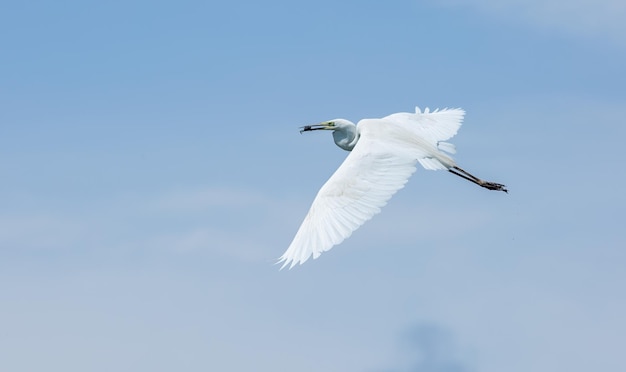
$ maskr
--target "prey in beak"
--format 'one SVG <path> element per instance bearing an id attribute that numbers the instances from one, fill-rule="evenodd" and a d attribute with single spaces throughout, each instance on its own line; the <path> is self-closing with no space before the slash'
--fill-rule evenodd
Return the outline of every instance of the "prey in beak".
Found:
<path id="1" fill-rule="evenodd" d="M 319 130 L 324 130 L 337 129 L 335 128 L 334 127 L 334 123 L 330 122 L 323 122 L 323 123 L 312 125 L 308 125 L 301 127 L 300 133 L 302 134 L 303 132 Z"/>

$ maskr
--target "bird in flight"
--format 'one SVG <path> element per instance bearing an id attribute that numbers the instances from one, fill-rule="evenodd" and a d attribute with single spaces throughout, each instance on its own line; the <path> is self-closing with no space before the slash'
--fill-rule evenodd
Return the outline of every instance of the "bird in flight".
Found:
<path id="1" fill-rule="evenodd" d="M 423 112 L 417 107 L 414 113 L 395 113 L 382 118 L 363 119 L 356 124 L 344 119 L 336 119 L 302 127 L 301 132 L 321 130 L 330 130 L 337 146 L 350 152 L 342 164 L 320 189 L 293 240 L 278 262 L 283 264 L 281 268 L 306 262 L 311 256 L 315 259 L 347 238 L 365 222 L 377 214 L 393 195 L 404 186 L 416 169 L 416 163 L 429 170 L 446 170 L 486 189 L 509 192 L 503 184 L 485 181 L 460 168 L 450 156 L 455 153 L 455 146 L 445 141 L 456 135 L 465 114 L 463 109 L 447 109 L 430 111 L 427 107 Z"/>

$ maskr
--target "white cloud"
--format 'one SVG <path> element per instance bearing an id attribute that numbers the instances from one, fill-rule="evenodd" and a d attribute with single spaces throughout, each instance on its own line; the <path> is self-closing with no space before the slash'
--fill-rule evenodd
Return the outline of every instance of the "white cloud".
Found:
<path id="1" fill-rule="evenodd" d="M 10 215 L 0 216 L 0 249 L 10 250 L 19 249 L 66 249 L 85 237 L 85 227 L 77 220 L 63 216 L 36 214 L 32 215 Z"/>
<path id="2" fill-rule="evenodd" d="M 277 198 L 247 189 L 203 188 L 174 190 L 155 195 L 128 197 L 110 200 L 106 203 L 95 203 L 86 208 L 70 210 L 34 211 L 27 213 L 6 213 L 0 216 L 0 253 L 29 254 L 34 251 L 46 250 L 70 255 L 76 253 L 103 256 L 143 252 L 147 254 L 214 255 L 248 262 L 252 261 L 273 263 L 295 231 L 290 226 L 295 208 L 293 201 Z"/>
<path id="3" fill-rule="evenodd" d="M 127 245 L 126 249 L 149 249 L 166 252 L 178 252 L 183 254 L 192 253 L 204 253 L 250 262 L 274 262 L 278 255 L 272 256 L 272 251 L 268 246 L 267 239 L 260 235 L 258 231 L 248 229 L 244 231 L 236 232 L 223 230 L 208 226 L 189 229 L 181 232 L 171 231 L 167 233 L 148 236 L 143 236 Z"/>
<path id="4" fill-rule="evenodd" d="M 626 2 L 619 0 L 488 0 L 448 0 L 444 3 L 449 6 L 473 8 L 490 16 L 517 20 L 530 23 L 544 28 L 586 38 L 608 40 L 626 47 Z"/>
<path id="5" fill-rule="evenodd" d="M 248 190 L 217 188 L 207 188 L 203 189 L 189 190 L 171 192 L 162 196 L 156 201 L 156 207 L 160 209 L 183 211 L 198 211 L 205 210 L 212 207 L 241 207 L 264 204 L 269 202 L 266 197 L 258 193 Z"/>

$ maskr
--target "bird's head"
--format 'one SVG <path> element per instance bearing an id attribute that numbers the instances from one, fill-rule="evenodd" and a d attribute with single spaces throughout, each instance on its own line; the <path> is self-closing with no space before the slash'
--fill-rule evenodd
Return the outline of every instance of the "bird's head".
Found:
<path id="1" fill-rule="evenodd" d="M 333 119 L 335 120 L 326 121 L 313 125 L 308 125 L 301 127 L 300 133 L 301 132 L 320 130 L 334 130 L 332 131 L 344 129 L 348 127 L 353 127 L 354 125 L 353 123 L 347 120 L 343 119 Z"/>
<path id="2" fill-rule="evenodd" d="M 309 125 L 302 127 L 300 133 L 308 131 L 321 130 L 332 130 L 333 137 L 336 144 L 341 148 L 350 152 L 354 147 L 359 138 L 357 128 L 355 124 L 345 119 L 335 119 L 333 120 L 327 121 L 314 125 Z"/>

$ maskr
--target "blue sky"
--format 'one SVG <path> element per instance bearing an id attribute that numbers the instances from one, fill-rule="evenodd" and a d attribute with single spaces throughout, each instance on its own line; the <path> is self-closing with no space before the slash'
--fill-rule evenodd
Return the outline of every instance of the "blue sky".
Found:
<path id="1" fill-rule="evenodd" d="M 0 287 L 0 368 L 13 371 L 296 371 L 457 372 L 624 370 L 626 257 L 623 230 L 626 178 L 622 168 L 626 87 L 626 6 L 620 1 L 321 1 L 314 2 L 86 1 L 28 2 L 0 4 Z M 288 272 L 273 265 L 289 244 L 317 191 L 346 156 L 325 132 L 300 135 L 297 127 L 338 117 L 354 120 L 411 110 L 415 107 L 463 107 L 468 115 L 456 138 L 458 164 L 481 177 L 507 184 L 511 194 L 489 192 L 443 172 L 419 170 L 383 210 L 342 245 Z"/>

